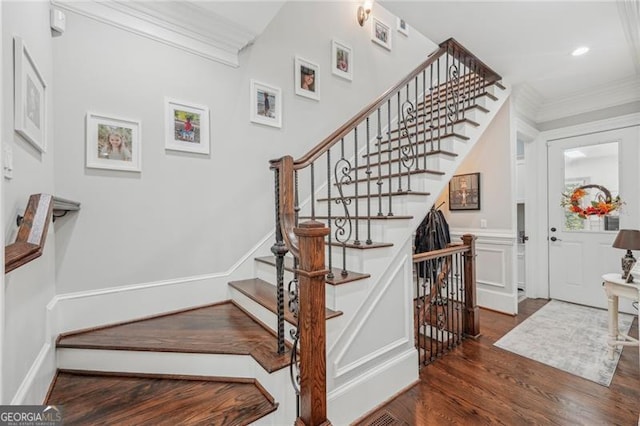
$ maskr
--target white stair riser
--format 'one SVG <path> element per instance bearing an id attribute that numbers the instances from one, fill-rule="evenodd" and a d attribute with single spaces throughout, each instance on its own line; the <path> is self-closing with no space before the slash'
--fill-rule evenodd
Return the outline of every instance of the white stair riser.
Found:
<path id="1" fill-rule="evenodd" d="M 276 281 L 276 270 L 275 266 L 266 264 L 262 262 L 256 262 L 256 277 L 268 282 L 272 284 L 274 288 L 274 294 L 276 291 L 275 283 Z M 326 283 L 325 287 L 326 301 L 326 305 L 328 309 L 337 310 L 334 305 L 335 297 L 334 292 L 335 286 Z M 294 276 L 292 272 L 285 270 L 284 275 L 285 292 L 287 291 L 288 285 L 293 279 Z"/>

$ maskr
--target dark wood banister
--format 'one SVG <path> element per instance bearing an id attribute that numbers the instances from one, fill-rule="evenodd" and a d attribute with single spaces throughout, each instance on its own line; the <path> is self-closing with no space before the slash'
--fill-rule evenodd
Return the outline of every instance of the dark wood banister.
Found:
<path id="1" fill-rule="evenodd" d="M 428 59 L 415 68 L 409 75 L 382 94 L 368 106 L 363 109 L 351 119 L 318 144 L 302 157 L 294 161 L 294 169 L 299 170 L 307 167 L 345 136 L 366 118 L 375 111 L 385 102 L 406 85 L 426 68 L 438 60 L 437 59 L 451 50 L 462 52 L 465 58 L 462 62 L 469 66 L 471 60 L 484 71 L 487 82 L 491 83 L 501 79 L 500 75 L 492 70 L 454 39 L 450 38 L 440 44 L 438 49 L 430 54 Z"/>
<path id="2" fill-rule="evenodd" d="M 48 194 L 33 194 L 30 197 L 23 217 L 19 218 L 20 223 L 15 242 L 5 246 L 5 274 L 41 256 L 44 248 L 49 224 L 54 217 L 54 211 L 60 211 L 65 212 L 79 210 L 80 203 L 52 196 Z"/>

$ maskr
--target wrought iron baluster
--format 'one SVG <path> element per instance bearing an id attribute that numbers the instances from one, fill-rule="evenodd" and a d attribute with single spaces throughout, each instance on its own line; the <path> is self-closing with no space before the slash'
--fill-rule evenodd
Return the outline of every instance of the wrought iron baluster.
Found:
<path id="1" fill-rule="evenodd" d="M 358 145 L 358 128 L 357 125 L 354 129 L 354 165 L 353 169 L 355 174 L 354 180 L 355 184 L 355 218 L 356 216 L 355 225 L 355 234 L 354 245 L 360 245 L 361 243 L 359 237 L 359 206 L 358 173 L 358 158 L 359 154 Z"/>
<path id="2" fill-rule="evenodd" d="M 300 409 L 300 366 L 297 357 L 299 345 L 299 331 L 296 324 L 296 326 L 290 330 L 290 336 L 293 341 L 290 357 L 291 362 L 289 367 L 290 371 L 290 379 L 296 395 L 296 409 L 297 417 L 299 417 Z M 288 290 L 289 298 L 289 309 L 293 314 L 294 318 L 298 319 L 299 309 L 299 285 L 297 272 L 295 272 L 293 280 L 289 282 Z M 298 271 L 298 259 L 294 257 L 294 271 Z"/>
<path id="3" fill-rule="evenodd" d="M 382 147 L 381 149 L 382 143 L 381 120 L 381 111 L 379 107 L 377 110 L 377 136 L 378 158 L 378 175 L 376 183 L 378 187 L 378 216 L 383 216 L 382 207 L 382 187 L 383 183 L 382 178 Z"/>
<path id="4" fill-rule="evenodd" d="M 444 108 L 445 108 L 444 113 L 444 127 L 443 131 L 446 135 L 449 122 L 448 121 L 449 114 L 448 109 L 449 107 L 450 87 L 449 64 L 450 53 L 448 48 L 447 54 L 446 52 L 445 57 L 445 70 L 446 70 L 444 87 L 445 91 Z"/>
<path id="5" fill-rule="evenodd" d="M 330 147 L 327 151 L 327 197 L 328 201 L 327 206 L 327 226 L 329 229 L 331 231 L 331 206 L 332 202 L 331 195 L 331 168 Z M 329 271 L 326 278 L 334 278 L 333 270 L 332 268 L 333 264 L 332 259 L 332 232 L 327 235 L 328 241 L 327 247 L 328 257 L 328 261 Z"/>
<path id="6" fill-rule="evenodd" d="M 429 115 L 430 119 L 430 139 L 431 151 L 434 151 L 434 100 L 435 102 L 434 96 L 433 77 L 434 79 L 433 64 L 431 64 L 430 69 L 430 90 L 429 88 L 430 96 L 430 111 Z M 425 169 L 426 167 L 426 159 L 425 161 Z"/>
<path id="7" fill-rule="evenodd" d="M 398 150 L 398 192 L 402 192 L 402 161 L 401 161 L 403 145 L 402 143 L 401 124 L 400 120 L 401 112 L 401 94 L 399 90 L 396 95 L 397 97 L 397 119 L 396 119 Z M 407 127 L 406 123 L 404 123 L 405 130 Z M 391 196 L 388 201 L 391 202 Z"/>
<path id="8" fill-rule="evenodd" d="M 366 138 L 367 166 L 366 172 L 367 180 L 367 236 L 366 245 L 372 245 L 371 234 L 371 175 L 372 173 L 370 165 L 370 118 L 369 115 L 366 119 Z"/>
<path id="9" fill-rule="evenodd" d="M 423 169 L 427 171 L 427 128 L 426 107 L 427 97 L 426 74 L 426 69 L 422 71 L 422 83 L 423 81 L 422 88 L 423 88 L 422 95 L 422 101 L 423 135 L 423 148 L 424 152 L 423 163 Z"/>
<path id="10" fill-rule="evenodd" d="M 348 207 L 352 199 L 344 196 L 343 186 L 351 184 L 353 180 L 351 176 L 351 171 L 352 167 L 350 162 L 345 158 L 344 143 L 344 138 L 342 138 L 340 143 L 341 153 L 341 157 L 336 163 L 334 167 L 334 175 L 339 197 L 336 201 L 336 204 L 342 204 L 344 211 L 344 217 L 336 216 L 335 223 L 335 240 L 342 245 L 342 267 L 341 276 L 349 275 L 346 269 L 346 245 L 351 237 L 352 231 L 352 225 L 351 218 Z"/>
<path id="11" fill-rule="evenodd" d="M 420 122 L 418 119 L 418 113 L 417 108 L 419 100 L 418 93 L 418 84 L 419 86 L 418 76 L 416 76 L 414 82 L 414 100 L 416 107 L 416 126 L 415 124 L 416 136 L 415 140 L 416 142 L 416 153 L 415 170 L 418 171 L 419 169 L 419 163 L 418 159 L 419 157 L 419 132 Z M 423 131 L 424 134 L 424 128 Z M 410 189 L 410 184 L 409 187 Z"/>
<path id="12" fill-rule="evenodd" d="M 440 78 L 440 58 L 438 58 L 437 63 L 437 74 L 436 97 L 436 111 L 437 115 L 435 123 L 437 136 L 437 150 L 439 151 L 441 148 L 441 120 L 440 116 L 441 108 L 440 93 L 441 95 Z"/>
<path id="13" fill-rule="evenodd" d="M 402 105 L 401 112 L 402 120 L 404 128 L 403 127 L 401 136 L 406 137 L 408 143 L 400 147 L 399 151 L 401 155 L 400 161 L 407 170 L 407 176 L 408 192 L 411 192 L 411 185 L 410 174 L 414 161 L 417 162 L 416 154 L 413 147 L 417 150 L 418 145 L 417 134 L 418 133 L 410 134 L 409 125 L 406 123 L 417 123 L 416 110 L 412 102 L 408 100 Z M 399 188 L 399 192 L 403 189 Z"/>
<path id="14" fill-rule="evenodd" d="M 283 237 L 282 230 L 280 226 L 280 216 L 279 205 L 280 193 L 279 184 L 280 172 L 277 168 L 274 170 L 275 180 L 275 242 L 270 251 L 275 255 L 276 263 L 277 318 L 277 350 L 279 354 L 285 354 L 284 319 L 284 257 L 288 250 L 284 242 Z"/>
<path id="15" fill-rule="evenodd" d="M 310 172 L 311 176 L 310 180 L 311 188 L 311 220 L 315 221 L 316 217 L 315 210 L 315 174 L 314 167 L 315 163 L 311 163 L 310 168 Z"/>
<path id="16" fill-rule="evenodd" d="M 387 216 L 393 216 L 392 205 L 392 153 L 393 155 L 391 136 L 391 97 L 387 101 L 387 145 L 389 153 L 388 156 L 388 186 L 387 190 L 388 196 L 388 212 Z"/>

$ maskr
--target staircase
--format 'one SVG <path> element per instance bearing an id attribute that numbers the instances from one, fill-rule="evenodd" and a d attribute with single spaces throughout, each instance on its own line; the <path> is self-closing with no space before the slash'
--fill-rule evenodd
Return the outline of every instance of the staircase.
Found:
<path id="1" fill-rule="evenodd" d="M 86 424 L 100 417 L 113 424 L 124 418 L 139 419 L 135 424 L 292 424 L 297 417 L 299 424 L 349 424 L 418 379 L 418 356 L 414 336 L 413 232 L 510 93 L 499 81 L 500 77 L 451 38 L 410 74 L 299 160 L 288 157 L 272 161 L 276 185 L 276 222 L 275 243 L 266 243 L 255 250 L 254 277 L 229 282 L 229 301 L 61 336 L 57 343 L 58 374 L 47 398 L 47 404 L 65 404 L 65 410 L 76 417 L 66 423 Z M 321 398 L 310 394 L 310 389 L 320 389 Z M 310 251 L 317 251 L 310 261 L 305 255 Z M 292 381 L 301 394 L 298 402 Z"/>

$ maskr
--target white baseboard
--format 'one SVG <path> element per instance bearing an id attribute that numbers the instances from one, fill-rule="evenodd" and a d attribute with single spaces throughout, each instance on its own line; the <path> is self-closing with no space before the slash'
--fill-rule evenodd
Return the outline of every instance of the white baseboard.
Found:
<path id="1" fill-rule="evenodd" d="M 418 352 L 413 348 L 381 365 L 380 365 L 354 380 L 328 393 L 328 419 L 335 425 L 349 424 L 358 418 L 364 413 L 368 412 L 418 380 Z"/>
<path id="2" fill-rule="evenodd" d="M 512 315 L 517 314 L 517 295 L 503 293 L 482 288 L 477 288 L 477 302 L 478 306 L 500 312 Z"/>
<path id="3" fill-rule="evenodd" d="M 55 360 L 55 355 L 53 347 L 50 343 L 46 343 L 42 347 L 11 401 L 10 405 L 38 405 L 43 404 L 50 386 L 54 377 L 56 369 Z"/>

